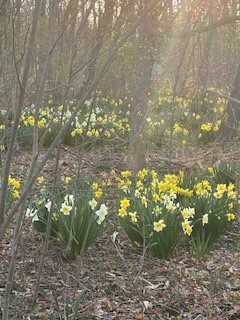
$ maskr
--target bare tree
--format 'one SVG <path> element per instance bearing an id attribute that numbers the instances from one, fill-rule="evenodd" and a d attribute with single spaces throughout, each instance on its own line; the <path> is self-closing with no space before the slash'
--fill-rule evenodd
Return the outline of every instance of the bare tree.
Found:
<path id="1" fill-rule="evenodd" d="M 220 128 L 218 138 L 219 136 L 220 141 L 225 142 L 231 142 L 237 135 L 240 119 L 240 62 L 239 62 L 236 69 L 235 76 L 230 95 L 230 97 L 234 99 L 228 99 L 228 102 L 226 108 L 226 117 L 222 123 Z"/>
<path id="2" fill-rule="evenodd" d="M 131 113 L 131 131 L 130 144 L 128 152 L 128 167 L 134 172 L 141 168 L 145 167 L 145 136 L 146 116 L 148 108 L 148 102 L 150 91 L 150 83 L 153 65 L 154 63 L 155 36 L 151 34 L 151 30 L 155 27 L 157 19 L 157 1 L 143 0 L 139 2 L 138 13 L 144 17 L 143 21 L 138 29 L 137 40 L 137 48 L 136 61 L 133 76 L 133 82 L 132 95 L 133 97 Z"/>

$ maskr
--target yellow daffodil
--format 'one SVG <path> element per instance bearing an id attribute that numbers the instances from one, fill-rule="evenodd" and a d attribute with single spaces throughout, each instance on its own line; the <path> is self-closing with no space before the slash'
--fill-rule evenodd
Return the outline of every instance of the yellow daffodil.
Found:
<path id="1" fill-rule="evenodd" d="M 43 176 L 39 176 L 38 178 L 37 176 L 37 182 L 40 184 L 44 182 L 44 177 Z"/>
<path id="2" fill-rule="evenodd" d="M 118 209 L 118 215 L 121 217 L 123 217 L 127 216 L 127 212 L 125 208 L 122 207 Z"/>
<path id="3" fill-rule="evenodd" d="M 65 178 L 65 182 L 66 184 L 70 184 L 72 180 L 72 178 L 68 176 L 66 177 Z"/>
<path id="4" fill-rule="evenodd" d="M 185 219 L 183 220 L 188 220 L 189 218 L 193 218 L 195 214 L 195 209 L 193 208 L 184 208 L 181 213 L 183 218 Z"/>
<path id="5" fill-rule="evenodd" d="M 9 186 L 13 187 L 15 189 L 20 189 L 21 185 L 19 181 L 18 180 L 14 178 L 10 175 L 8 179 L 8 182 Z"/>
<path id="6" fill-rule="evenodd" d="M 122 171 L 121 174 L 122 177 L 127 178 L 131 177 L 132 175 L 132 173 L 128 170 L 124 171 Z"/>
<path id="7" fill-rule="evenodd" d="M 14 199 L 18 199 L 20 196 L 20 194 L 18 190 L 14 189 L 12 192 L 12 196 Z"/>
<path id="8" fill-rule="evenodd" d="M 126 198 L 125 198 L 121 200 L 120 199 L 120 204 L 121 208 L 125 208 L 125 209 L 130 206 L 130 200 Z"/>
<path id="9" fill-rule="evenodd" d="M 138 217 L 137 216 L 137 212 L 135 211 L 133 212 L 129 212 L 129 216 L 131 217 L 132 222 L 135 222 L 136 224 Z"/>
<path id="10" fill-rule="evenodd" d="M 227 219 L 228 221 L 232 221 L 232 220 L 236 219 L 236 217 L 234 213 L 229 213 L 231 212 L 227 213 Z"/>
<path id="11" fill-rule="evenodd" d="M 202 180 L 202 181 L 198 183 L 194 186 L 194 190 L 195 190 L 197 196 L 203 197 L 207 197 L 209 196 L 209 192 L 211 192 L 212 188 L 209 182 L 210 181 L 204 180 Z"/>
<path id="12" fill-rule="evenodd" d="M 182 228 L 184 232 L 184 234 L 188 234 L 186 235 L 190 236 L 193 230 L 192 226 L 191 226 L 189 221 L 188 220 L 184 220 L 182 223 Z"/>
<path id="13" fill-rule="evenodd" d="M 202 131 L 207 131 L 207 132 L 211 131 L 211 130 L 213 126 L 213 124 L 211 123 L 205 123 L 207 124 L 202 124 L 200 128 L 201 128 Z"/>
<path id="14" fill-rule="evenodd" d="M 154 231 L 159 232 L 163 230 L 166 226 L 166 224 L 165 224 L 163 219 L 161 219 L 158 221 L 153 223 L 153 227 Z"/>
<path id="15" fill-rule="evenodd" d="M 146 196 L 142 196 L 141 198 L 141 202 L 144 207 L 147 208 L 148 204 L 147 201 Z"/>
<path id="16" fill-rule="evenodd" d="M 92 189 L 96 191 L 99 187 L 98 183 L 97 182 L 93 182 L 92 185 Z"/>
<path id="17" fill-rule="evenodd" d="M 94 193 L 96 198 L 101 198 L 103 194 L 103 192 L 101 188 L 99 188 L 99 189 L 94 192 L 96 193 Z"/>

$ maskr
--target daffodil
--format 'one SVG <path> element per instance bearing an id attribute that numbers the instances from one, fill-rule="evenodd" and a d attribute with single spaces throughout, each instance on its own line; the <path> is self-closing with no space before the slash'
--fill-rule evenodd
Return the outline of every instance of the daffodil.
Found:
<path id="1" fill-rule="evenodd" d="M 72 206 L 68 205 L 64 202 L 65 203 L 62 203 L 60 211 L 61 212 L 65 215 L 69 215 L 72 209 Z"/>
<path id="2" fill-rule="evenodd" d="M 99 225 L 103 222 L 105 218 L 108 213 L 108 208 L 105 204 L 101 204 L 100 209 L 95 212 L 95 213 L 98 217 L 97 222 Z"/>
<path id="3" fill-rule="evenodd" d="M 20 196 L 20 194 L 18 190 L 14 189 L 12 192 L 12 196 L 14 199 L 18 199 Z"/>
<path id="4" fill-rule="evenodd" d="M 39 220 L 37 214 L 37 210 L 32 209 L 28 208 L 27 209 L 25 214 L 26 218 L 32 218 L 32 222 L 37 221 Z"/>
<path id="5" fill-rule="evenodd" d="M 217 172 L 216 171 L 214 167 L 208 167 L 208 169 L 207 169 L 210 174 L 213 175 Z"/>
<path id="6" fill-rule="evenodd" d="M 138 219 L 137 214 L 137 212 L 135 211 L 133 212 L 129 212 L 129 216 L 131 217 L 132 222 L 135 222 L 136 223 Z"/>
<path id="7" fill-rule="evenodd" d="M 118 215 L 121 217 L 127 216 L 127 212 L 126 209 L 122 207 L 123 208 L 119 208 L 118 211 Z"/>
<path id="8" fill-rule="evenodd" d="M 228 221 L 232 221 L 232 220 L 236 219 L 236 217 L 234 213 L 229 213 L 231 212 L 227 213 L 227 219 Z"/>
<path id="9" fill-rule="evenodd" d="M 161 214 L 161 209 L 158 205 L 154 208 L 153 209 L 152 214 L 158 215 Z"/>
<path id="10" fill-rule="evenodd" d="M 68 184 L 72 181 L 72 178 L 68 176 L 66 177 L 65 178 L 65 183 Z"/>
<path id="11" fill-rule="evenodd" d="M 202 217 L 202 224 L 204 225 L 208 223 L 209 217 L 208 219 L 208 214 L 204 214 Z"/>
<path id="12" fill-rule="evenodd" d="M 195 209 L 193 208 L 184 208 L 181 213 L 183 218 L 185 219 L 183 220 L 188 220 L 189 218 L 193 218 L 195 214 Z"/>
<path id="13" fill-rule="evenodd" d="M 213 126 L 213 124 L 211 123 L 205 123 L 207 124 L 202 124 L 200 128 L 201 128 L 202 131 L 207 131 L 207 132 L 211 131 L 211 130 Z"/>
<path id="14" fill-rule="evenodd" d="M 50 202 L 49 200 L 45 205 L 45 207 L 48 211 L 49 212 L 50 212 L 52 204 L 51 200 Z"/>
<path id="15" fill-rule="evenodd" d="M 222 198 L 224 193 L 227 191 L 227 187 L 226 184 L 218 184 L 216 188 L 216 191 L 214 192 L 214 196 L 216 199 L 220 199 Z"/>
<path id="16" fill-rule="evenodd" d="M 158 221 L 153 223 L 153 227 L 154 231 L 159 232 L 163 230 L 166 226 L 166 224 L 165 224 L 163 219 L 161 219 Z"/>
<path id="17" fill-rule="evenodd" d="M 194 186 L 194 190 L 195 190 L 197 196 L 204 197 L 208 197 L 210 192 L 211 192 L 212 188 L 209 182 L 210 181 L 204 180 L 202 180 L 202 181 L 198 183 Z"/>
<path id="18" fill-rule="evenodd" d="M 98 191 L 99 186 L 100 185 L 96 182 L 93 182 L 92 185 L 92 189 L 96 191 L 97 189 Z"/>
<path id="19" fill-rule="evenodd" d="M 146 196 L 142 196 L 141 198 L 141 202 L 144 207 L 147 208 L 148 205 Z"/>
<path id="20" fill-rule="evenodd" d="M 94 192 L 96 193 L 94 193 L 96 198 L 101 198 L 103 194 L 103 191 L 100 187 L 99 189 Z"/>
<path id="21" fill-rule="evenodd" d="M 144 180 L 148 173 L 148 169 L 144 168 L 144 169 L 138 171 L 137 175 L 140 180 Z"/>
<path id="22" fill-rule="evenodd" d="M 74 202 L 74 196 L 69 194 L 67 194 L 66 196 L 65 194 L 64 200 L 67 205 L 69 205 L 73 206 Z"/>
<path id="23" fill-rule="evenodd" d="M 124 171 L 122 171 L 121 174 L 122 177 L 127 178 L 131 177 L 132 175 L 132 173 L 128 170 Z"/>
<path id="24" fill-rule="evenodd" d="M 139 190 L 137 188 L 134 193 L 134 195 L 136 198 L 140 198 L 141 196 L 141 194 Z"/>
<path id="25" fill-rule="evenodd" d="M 93 199 L 89 201 L 89 204 L 92 210 L 94 210 L 95 209 L 97 205 L 97 201 L 93 198 Z"/>
<path id="26" fill-rule="evenodd" d="M 37 176 L 37 181 L 39 184 L 43 183 L 44 179 L 44 177 L 43 176 L 39 176 L 38 178 Z"/>
<path id="27" fill-rule="evenodd" d="M 189 221 L 188 220 L 184 220 L 182 223 L 182 228 L 185 234 L 188 234 L 186 235 L 190 236 L 193 230 L 193 229 Z"/>
<path id="28" fill-rule="evenodd" d="M 21 185 L 19 181 L 18 180 L 14 178 L 10 175 L 8 179 L 8 182 L 9 186 L 13 187 L 15 189 L 20 189 Z"/>
<path id="29" fill-rule="evenodd" d="M 130 200 L 126 198 L 125 198 L 121 200 L 120 201 L 120 205 L 121 207 L 126 209 L 126 208 L 130 206 Z"/>

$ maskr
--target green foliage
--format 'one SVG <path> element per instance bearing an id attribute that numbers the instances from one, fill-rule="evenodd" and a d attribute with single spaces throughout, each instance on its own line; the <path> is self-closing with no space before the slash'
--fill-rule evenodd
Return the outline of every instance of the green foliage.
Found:
<path id="1" fill-rule="evenodd" d="M 239 169 L 239 165 L 235 162 L 223 162 L 219 164 L 212 167 L 208 168 L 209 173 L 211 173 L 213 178 L 216 182 L 217 183 L 236 183 L 236 179 L 238 174 Z"/>

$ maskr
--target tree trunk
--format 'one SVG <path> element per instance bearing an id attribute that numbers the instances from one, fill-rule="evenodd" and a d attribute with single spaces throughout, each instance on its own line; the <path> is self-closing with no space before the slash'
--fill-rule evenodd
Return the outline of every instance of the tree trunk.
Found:
<path id="1" fill-rule="evenodd" d="M 220 138 L 222 142 L 230 142 L 236 137 L 239 123 L 240 121 L 240 104 L 234 101 L 228 100 L 228 102 L 226 108 L 226 120 L 223 121 L 219 131 L 219 138 Z M 234 81 L 231 93 L 231 97 L 237 100 L 240 100 L 240 62 L 239 62 L 237 67 Z"/>
<path id="2" fill-rule="evenodd" d="M 138 31 L 138 45 L 134 76 L 133 79 L 133 89 L 132 87 L 133 97 L 131 115 L 131 132 L 130 143 L 128 153 L 128 168 L 134 172 L 146 166 L 145 153 L 145 138 L 146 116 L 148 109 L 148 94 L 150 90 L 150 83 L 153 65 L 154 61 L 153 56 L 153 49 L 155 45 L 155 37 L 150 34 L 150 29 L 152 31 L 155 20 L 155 13 L 153 5 L 157 2 L 147 0 L 143 0 L 140 5 L 139 11 L 144 17 Z"/>

